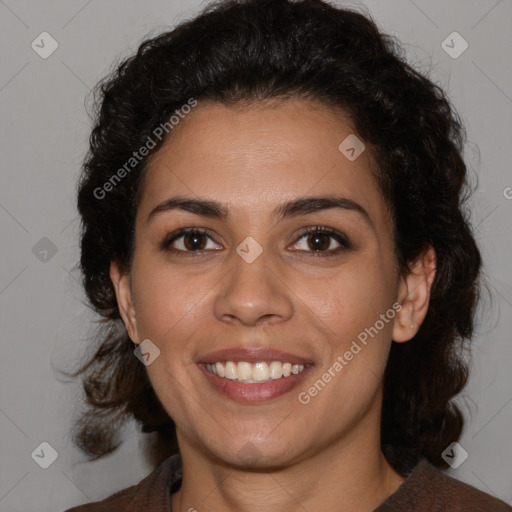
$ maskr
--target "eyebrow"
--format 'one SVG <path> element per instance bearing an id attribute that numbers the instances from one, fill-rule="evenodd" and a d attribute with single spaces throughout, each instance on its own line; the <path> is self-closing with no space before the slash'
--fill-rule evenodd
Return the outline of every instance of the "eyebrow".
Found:
<path id="1" fill-rule="evenodd" d="M 328 195 L 329 196 L 306 196 L 285 202 L 273 211 L 273 216 L 279 222 L 283 220 L 303 215 L 311 214 L 316 212 L 333 209 L 339 209 L 356 212 L 374 229 L 373 223 L 367 211 L 359 204 L 353 200 L 344 197 Z M 176 210 L 186 211 L 197 215 L 215 219 L 224 220 L 229 216 L 229 209 L 224 205 L 215 201 L 182 197 L 179 196 L 170 198 L 156 206 L 149 214 L 145 224 L 147 224 L 156 216 L 165 212 Z"/>

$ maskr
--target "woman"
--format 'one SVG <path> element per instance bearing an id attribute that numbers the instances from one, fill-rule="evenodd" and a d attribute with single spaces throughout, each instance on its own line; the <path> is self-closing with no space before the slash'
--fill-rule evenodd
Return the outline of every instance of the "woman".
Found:
<path id="1" fill-rule="evenodd" d="M 100 502 L 71 510 L 144 511 L 283 511 L 512 510 L 507 504 L 441 473 L 464 426 L 462 414 L 452 400 L 464 387 L 468 375 L 459 350 L 471 337 L 479 287 L 480 256 L 465 215 L 466 169 L 462 159 L 463 129 L 442 90 L 405 63 L 396 44 L 364 16 L 317 0 L 251 0 L 220 2 L 174 30 L 147 41 L 101 85 L 101 101 L 79 189 L 78 207 L 82 218 L 81 260 L 85 289 L 93 307 L 105 319 L 100 348 L 81 370 L 90 409 L 78 424 L 75 441 L 90 456 L 101 457 L 118 447 L 116 435 L 123 420 L 132 417 L 180 452 L 168 457 L 141 483 Z"/>

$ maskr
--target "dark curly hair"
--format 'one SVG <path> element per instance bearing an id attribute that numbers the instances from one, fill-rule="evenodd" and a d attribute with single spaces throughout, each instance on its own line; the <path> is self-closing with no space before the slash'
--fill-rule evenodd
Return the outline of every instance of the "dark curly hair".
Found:
<path id="1" fill-rule="evenodd" d="M 80 261 L 84 287 L 93 309 L 103 318 L 96 333 L 97 344 L 74 375 L 82 375 L 87 405 L 74 425 L 73 442 L 92 459 L 113 452 L 120 443 L 119 428 L 133 416 L 146 434 L 155 431 L 161 459 L 177 449 L 174 424 L 155 395 L 143 365 L 133 356 L 134 347 L 122 324 L 109 271 L 111 260 L 117 261 L 123 270 L 130 270 L 134 244 L 134 221 L 143 188 L 146 164 L 166 139 L 157 141 L 154 149 L 106 193 L 104 185 L 143 146 L 156 128 L 192 98 L 199 102 L 207 100 L 228 106 L 274 99 L 301 98 L 317 101 L 348 116 L 376 162 L 375 178 L 393 216 L 396 259 L 402 276 L 429 244 L 436 250 L 437 264 L 428 313 L 412 343 L 393 343 L 385 375 L 381 433 L 382 448 L 390 464 L 402 474 L 423 456 L 438 467 L 446 467 L 440 453 L 461 435 L 464 419 L 453 399 L 466 385 L 468 369 L 463 350 L 473 334 L 475 311 L 479 295 L 481 258 L 472 233 L 466 208 L 469 191 L 466 167 L 462 157 L 465 135 L 461 121 L 440 87 L 408 64 L 396 39 L 380 32 L 371 17 L 318 0 L 226 0 L 210 5 L 198 16 L 165 33 L 144 41 L 135 54 L 122 62 L 96 86 L 95 122 L 79 185 L 78 206 L 82 221 Z"/>

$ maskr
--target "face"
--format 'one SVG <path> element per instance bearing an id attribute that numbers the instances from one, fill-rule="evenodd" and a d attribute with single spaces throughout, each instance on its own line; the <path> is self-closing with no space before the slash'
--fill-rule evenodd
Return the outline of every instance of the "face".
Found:
<path id="1" fill-rule="evenodd" d="M 378 429 L 383 374 L 392 338 L 406 338 L 403 325 L 398 326 L 393 306 L 407 291 L 397 274 L 390 215 L 371 170 L 373 164 L 368 149 L 352 162 L 337 147 L 354 132 L 349 123 L 322 106 L 299 99 L 235 109 L 211 103 L 200 103 L 173 131 L 173 135 L 151 160 L 136 221 L 136 242 L 131 274 L 120 275 L 114 264 L 112 273 L 125 326 L 134 342 L 150 340 L 161 352 L 146 369 L 156 393 L 177 426 L 179 443 L 190 443 L 210 455 L 235 465 L 248 460 L 261 465 L 290 464 L 369 429 Z"/>

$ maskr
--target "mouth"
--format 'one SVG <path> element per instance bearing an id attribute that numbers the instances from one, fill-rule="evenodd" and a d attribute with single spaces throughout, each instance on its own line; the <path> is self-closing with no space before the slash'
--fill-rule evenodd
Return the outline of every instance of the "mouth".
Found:
<path id="1" fill-rule="evenodd" d="M 222 395 L 236 401 L 248 403 L 263 403 L 276 398 L 292 391 L 304 378 L 307 373 L 314 365 L 310 359 L 276 350 L 264 349 L 226 349 L 211 353 L 205 356 L 197 363 L 204 376 L 213 389 Z"/>

